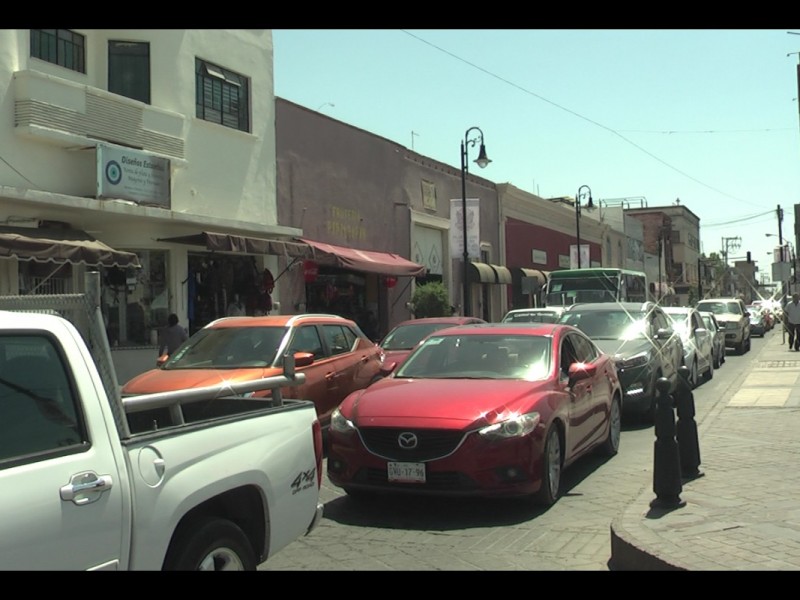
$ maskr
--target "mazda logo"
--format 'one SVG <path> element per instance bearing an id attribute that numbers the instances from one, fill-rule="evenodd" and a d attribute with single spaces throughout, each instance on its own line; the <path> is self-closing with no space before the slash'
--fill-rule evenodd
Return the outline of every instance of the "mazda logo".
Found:
<path id="1" fill-rule="evenodd" d="M 414 433 L 410 432 L 404 432 L 398 435 L 398 444 L 400 448 L 405 449 L 413 449 L 417 447 L 418 443 L 418 438 Z"/>

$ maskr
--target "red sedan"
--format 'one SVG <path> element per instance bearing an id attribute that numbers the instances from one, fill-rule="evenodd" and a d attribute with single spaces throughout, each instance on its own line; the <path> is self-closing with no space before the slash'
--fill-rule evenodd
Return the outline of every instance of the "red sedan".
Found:
<path id="1" fill-rule="evenodd" d="M 611 456 L 618 452 L 621 428 L 621 389 L 613 360 L 575 327 L 557 324 L 492 324 L 451 327 L 429 335 L 390 376 L 348 396 L 331 417 L 327 468 L 330 481 L 352 495 L 364 492 L 399 492 L 459 496 L 531 496 L 538 504 L 549 505 L 558 499 L 562 470 L 596 448 Z"/>
<path id="2" fill-rule="evenodd" d="M 445 316 L 441 317 L 430 317 L 407 320 L 399 323 L 387 334 L 379 344 L 384 352 L 384 363 L 388 366 L 394 361 L 398 367 L 419 342 L 428 335 L 441 329 L 458 325 L 486 323 L 481 318 L 465 316 Z"/>

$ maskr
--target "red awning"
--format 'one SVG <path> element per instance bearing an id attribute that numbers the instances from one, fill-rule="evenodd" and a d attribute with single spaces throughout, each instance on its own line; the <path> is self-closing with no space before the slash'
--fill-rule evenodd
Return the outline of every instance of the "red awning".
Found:
<path id="1" fill-rule="evenodd" d="M 302 238 L 298 238 L 315 250 L 334 258 L 338 266 L 360 271 L 387 275 L 402 276 L 417 276 L 425 273 L 425 266 L 410 261 L 395 254 L 373 251 L 362 250 L 338 246 Z"/>

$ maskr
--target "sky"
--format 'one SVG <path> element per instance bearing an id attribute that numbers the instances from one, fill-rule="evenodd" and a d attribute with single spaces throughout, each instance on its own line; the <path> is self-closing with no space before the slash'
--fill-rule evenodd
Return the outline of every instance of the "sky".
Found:
<path id="1" fill-rule="evenodd" d="M 498 183 L 508 183 L 543 197 L 575 196 L 583 185 L 589 186 L 595 204 L 658 207 L 679 202 L 700 218 L 701 252 L 707 255 L 727 248 L 731 261 L 744 258 L 748 252 L 769 281 L 773 249 L 780 239 L 794 242 L 794 205 L 800 203 L 800 116 L 797 69 L 800 62 L 800 29 L 273 29 L 275 95 L 380 136 L 459 169 L 461 144 L 474 126 L 482 132 L 490 164 L 483 170 L 470 161 L 470 172 Z M 477 146 L 469 148 L 469 161 L 477 157 Z M 779 226 L 778 205 L 784 211 Z"/>

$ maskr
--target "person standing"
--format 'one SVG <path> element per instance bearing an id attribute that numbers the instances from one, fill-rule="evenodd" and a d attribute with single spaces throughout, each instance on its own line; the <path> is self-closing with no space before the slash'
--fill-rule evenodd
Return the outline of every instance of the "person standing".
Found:
<path id="1" fill-rule="evenodd" d="M 784 317 L 789 339 L 788 337 L 789 350 L 800 351 L 800 294 L 794 293 L 792 296 L 792 301 L 786 304 L 784 308 Z"/>
<path id="2" fill-rule="evenodd" d="M 188 333 L 184 327 L 179 324 L 179 320 L 176 314 L 173 313 L 168 316 L 168 325 L 161 330 L 159 341 L 158 353 L 159 357 L 165 354 L 172 355 L 188 338 Z"/>

